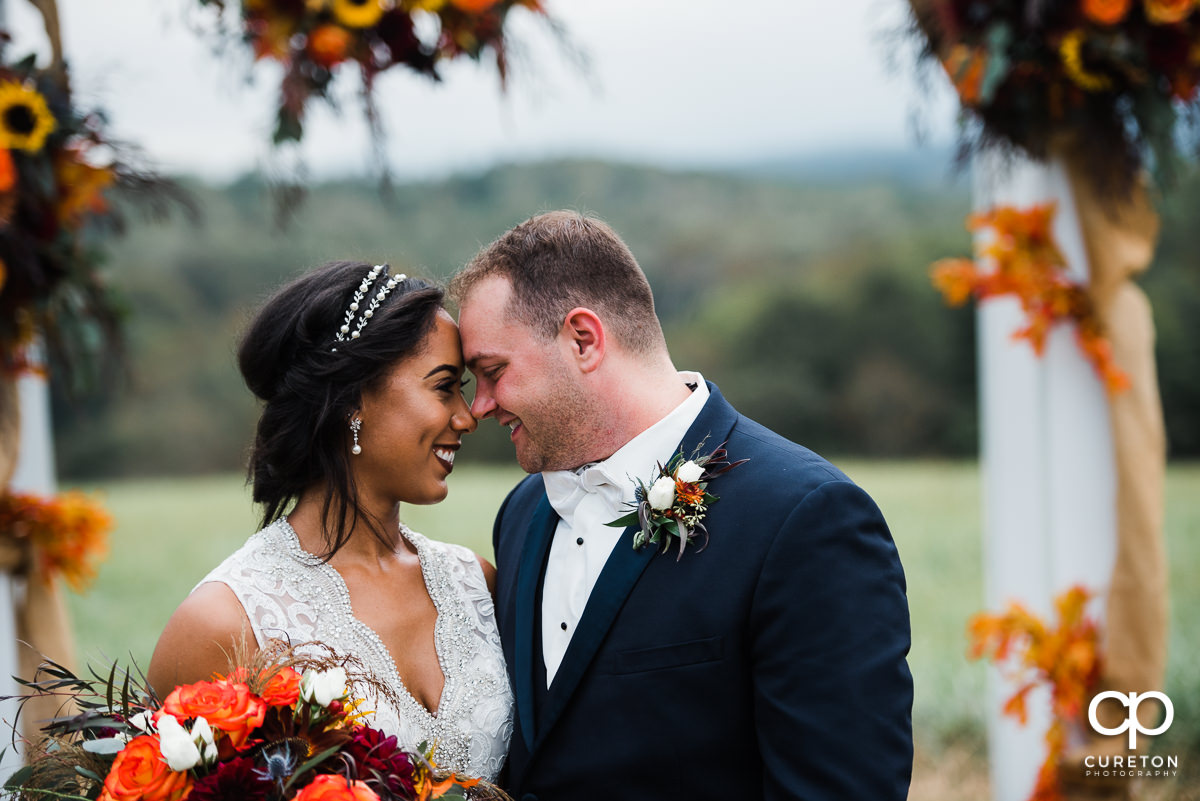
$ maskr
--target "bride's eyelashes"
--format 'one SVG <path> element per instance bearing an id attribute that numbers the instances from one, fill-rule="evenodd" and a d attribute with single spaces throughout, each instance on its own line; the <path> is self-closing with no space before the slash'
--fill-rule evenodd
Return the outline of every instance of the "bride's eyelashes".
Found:
<path id="1" fill-rule="evenodd" d="M 458 380 L 450 379 L 442 382 L 437 385 L 436 390 L 450 394 L 456 387 L 461 395 L 470 381 L 469 377 L 464 377 Z"/>

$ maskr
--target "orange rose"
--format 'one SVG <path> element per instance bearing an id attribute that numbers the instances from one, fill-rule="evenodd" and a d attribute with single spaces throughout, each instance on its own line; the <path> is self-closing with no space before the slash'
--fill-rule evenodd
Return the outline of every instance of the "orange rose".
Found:
<path id="1" fill-rule="evenodd" d="M 1085 16 L 1092 21 L 1104 25 L 1113 25 L 1123 20 L 1129 12 L 1131 5 L 1131 0 L 1082 0 L 1082 10 Z"/>
<path id="2" fill-rule="evenodd" d="M 262 691 L 261 697 L 270 706 L 289 706 L 295 703 L 299 697 L 301 676 L 298 672 L 289 667 L 285 667 L 271 677 Z"/>
<path id="3" fill-rule="evenodd" d="M 1144 7 L 1147 18 L 1151 23 L 1161 25 L 1174 24 L 1180 22 L 1189 16 L 1194 6 L 1194 0 L 1144 0 Z"/>
<path id="4" fill-rule="evenodd" d="M 352 34 L 344 28 L 338 25 L 326 24 L 312 30 L 308 37 L 307 49 L 314 62 L 328 69 L 345 60 L 346 54 L 353 39 Z"/>
<path id="5" fill-rule="evenodd" d="M 337 775 L 322 774 L 317 776 L 311 783 L 306 786 L 294 797 L 293 801 L 379 801 L 379 797 L 362 781 L 356 781 L 351 784 L 344 777 Z"/>
<path id="6" fill-rule="evenodd" d="M 204 717 L 212 728 L 227 732 L 233 745 L 238 748 L 247 740 L 251 732 L 263 722 L 267 706 L 263 700 L 251 693 L 247 685 L 240 682 L 214 681 L 176 687 L 164 701 L 162 710 L 182 721 L 194 717 Z"/>
<path id="7" fill-rule="evenodd" d="M 171 771 L 161 757 L 158 737 L 154 735 L 142 735 L 133 739 L 118 753 L 106 778 L 98 801 L 179 801 L 191 791 L 192 779 L 188 773 Z"/>

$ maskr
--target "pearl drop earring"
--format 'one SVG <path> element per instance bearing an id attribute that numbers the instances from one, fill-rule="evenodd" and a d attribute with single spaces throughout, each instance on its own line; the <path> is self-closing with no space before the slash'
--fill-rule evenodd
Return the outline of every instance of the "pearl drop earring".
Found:
<path id="1" fill-rule="evenodd" d="M 353 436 L 353 441 L 352 452 L 355 456 L 361 454 L 362 449 L 358 441 L 358 437 L 362 422 L 360 418 L 355 417 L 351 419 L 350 426 Z"/>

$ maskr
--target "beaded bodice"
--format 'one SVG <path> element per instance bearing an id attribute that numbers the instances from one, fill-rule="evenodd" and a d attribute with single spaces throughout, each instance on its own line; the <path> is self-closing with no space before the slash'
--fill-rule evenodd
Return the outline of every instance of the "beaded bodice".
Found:
<path id="1" fill-rule="evenodd" d="M 259 646 L 273 638 L 298 643 L 316 641 L 357 658 L 372 675 L 394 690 L 395 703 L 385 697 L 371 698 L 376 713 L 368 722 L 385 733 L 396 734 L 401 745 L 413 749 L 423 742 L 437 744 L 435 757 L 439 765 L 470 776 L 494 780 L 503 765 L 512 731 L 512 696 L 501 648 L 492 599 L 478 561 L 469 549 L 429 539 L 402 526 L 402 534 L 416 549 L 429 595 L 438 611 L 433 638 L 445 682 L 436 714 L 432 714 L 406 690 L 390 653 L 378 635 L 354 616 L 347 587 L 336 569 L 303 550 L 295 533 L 284 518 L 259 531 L 201 582 L 218 581 L 230 587 L 243 605 Z"/>

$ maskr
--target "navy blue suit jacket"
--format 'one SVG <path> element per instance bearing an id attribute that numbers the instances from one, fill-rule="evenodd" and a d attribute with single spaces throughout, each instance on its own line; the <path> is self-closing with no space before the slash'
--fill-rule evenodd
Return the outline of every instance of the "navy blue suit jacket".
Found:
<path id="1" fill-rule="evenodd" d="M 708 490 L 720 498 L 707 512 L 708 546 L 702 552 L 690 547 L 680 561 L 651 547 L 633 551 L 632 528 L 626 530 L 604 567 L 550 689 L 536 690 L 541 642 L 536 624 L 544 562 L 559 519 L 547 501 L 541 475 L 531 475 L 509 494 L 495 521 L 497 615 L 516 700 L 515 728 L 506 769 L 506 786 L 518 801 L 633 801 L 637 799 L 804 799 L 808 801 L 905 801 L 910 780 L 912 679 L 906 663 L 910 634 L 904 575 L 893 540 L 879 510 L 866 493 L 821 457 L 738 414 L 710 383 L 711 396 L 680 446 L 686 456 L 707 436 L 706 451 L 725 441 L 730 460 L 750 460 L 711 482 Z"/>

